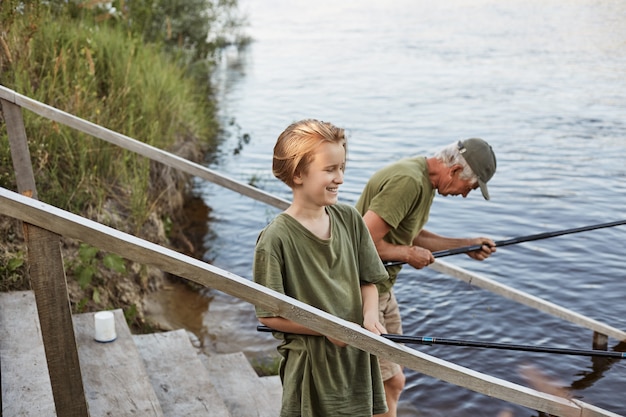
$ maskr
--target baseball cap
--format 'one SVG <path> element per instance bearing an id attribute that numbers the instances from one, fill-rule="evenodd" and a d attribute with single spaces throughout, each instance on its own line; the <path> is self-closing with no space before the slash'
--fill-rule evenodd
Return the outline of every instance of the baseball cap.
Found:
<path id="1" fill-rule="evenodd" d="M 459 151 L 477 177 L 480 188 L 483 196 L 486 200 L 490 199 L 487 187 L 487 183 L 493 176 L 496 170 L 496 157 L 490 145 L 485 141 L 479 138 L 469 138 L 471 139 L 461 140 L 457 144 Z"/>

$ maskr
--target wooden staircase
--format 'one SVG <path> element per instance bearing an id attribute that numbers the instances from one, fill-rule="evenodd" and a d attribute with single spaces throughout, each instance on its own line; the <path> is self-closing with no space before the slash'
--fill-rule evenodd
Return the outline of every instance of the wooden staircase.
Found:
<path id="1" fill-rule="evenodd" d="M 191 416 L 240 417 L 275 417 L 279 415 L 282 388 L 278 377 L 258 377 L 243 353 L 205 355 L 193 347 L 185 330 L 132 336 L 121 310 L 114 310 L 117 339 L 106 344 L 94 341 L 94 324 L 93 313 L 73 315 L 73 320 L 85 395 L 91 417 L 126 416 L 186 417 Z M 0 374 L 2 417 L 37 417 L 56 416 L 53 396 L 34 295 L 29 291 L 0 294 Z"/>

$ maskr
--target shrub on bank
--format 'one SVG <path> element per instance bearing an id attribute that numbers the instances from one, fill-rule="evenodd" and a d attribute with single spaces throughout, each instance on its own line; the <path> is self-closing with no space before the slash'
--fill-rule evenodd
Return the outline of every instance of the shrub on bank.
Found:
<path id="1" fill-rule="evenodd" d="M 171 151 L 191 160 L 199 161 L 215 145 L 218 126 L 209 79 L 215 54 L 237 28 L 236 1 L 156 1 L 110 2 L 90 1 L 49 2 L 4 0 L 0 11 L 0 83 L 24 95 L 159 148 Z M 164 224 L 178 216 L 190 187 L 188 177 L 112 145 L 25 111 L 24 117 L 39 198 L 53 205 L 109 224 L 117 228 L 162 244 L 169 243 Z M 104 267 L 96 274 L 108 279 L 95 279 L 79 285 L 73 271 L 85 271 L 77 243 L 66 242 L 66 254 L 71 258 L 67 272 L 70 287 L 75 290 L 73 306 L 80 309 L 119 307 L 137 308 L 137 299 L 129 296 L 129 286 L 136 286 L 139 292 L 149 289 L 152 273 L 137 267 L 115 270 Z M 5 219 L 1 222 L 2 231 L 0 257 L 5 268 L 0 270 L 1 290 L 28 288 L 23 276 L 24 252 L 15 236 L 21 232 Z M 3 122 L 0 126 L 0 187 L 16 189 L 6 129 Z M 89 265 L 100 266 L 107 256 L 95 251 Z"/>

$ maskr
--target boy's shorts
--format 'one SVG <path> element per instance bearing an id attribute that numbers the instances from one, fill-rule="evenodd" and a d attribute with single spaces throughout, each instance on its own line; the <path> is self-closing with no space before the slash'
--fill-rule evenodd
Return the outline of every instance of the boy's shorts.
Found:
<path id="1" fill-rule="evenodd" d="M 387 334 L 402 334 L 402 326 L 399 308 L 397 301 L 392 288 L 390 291 L 379 295 L 379 320 L 386 330 Z M 402 367 L 399 365 L 381 358 L 378 358 L 383 381 L 385 381 L 402 371 Z"/>

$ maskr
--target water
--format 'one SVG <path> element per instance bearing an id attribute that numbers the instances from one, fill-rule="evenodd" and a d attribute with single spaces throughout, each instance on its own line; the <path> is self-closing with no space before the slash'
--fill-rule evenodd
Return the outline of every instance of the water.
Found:
<path id="1" fill-rule="evenodd" d="M 477 191 L 466 198 L 436 196 L 427 228 L 439 234 L 454 236 L 487 235 L 497 240 L 624 219 L 626 203 L 626 3 L 620 0 L 450 0 L 439 2 L 404 0 L 385 2 L 369 0 L 330 1 L 240 0 L 251 24 L 249 31 L 256 41 L 243 51 L 229 50 L 215 79 L 225 131 L 220 153 L 210 167 L 289 200 L 290 190 L 271 176 L 271 151 L 277 136 L 290 122 L 310 117 L 332 122 L 348 130 L 349 150 L 345 183 L 340 189 L 340 200 L 353 205 L 369 176 L 378 168 L 407 155 L 427 154 L 459 138 L 482 137 L 492 144 L 498 157 L 498 170 L 490 185 L 491 201 L 484 201 Z M 503 247 L 486 262 L 478 263 L 461 254 L 444 260 L 618 328 L 626 329 L 625 226 Z M 591 348 L 592 332 L 429 270 L 418 271 L 404 268 L 396 288 L 407 334 L 584 349 Z M 581 357 L 443 346 L 416 346 L 418 350 L 500 378 L 527 385 L 519 373 L 520 365 L 533 365 L 581 400 L 626 416 L 626 363 Z M 256 234 L 278 211 L 213 185 L 198 183 L 196 188 L 211 208 L 213 236 L 206 238 L 206 260 L 249 279 Z M 537 412 L 510 404 L 407 370 L 407 385 L 400 402 L 400 416 L 493 416 L 506 407 L 519 416 L 536 416 Z M 274 354 L 275 344 L 269 335 L 255 333 L 256 322 L 251 305 L 209 290 L 210 303 L 203 320 L 208 333 L 207 344 L 217 351 L 244 350 L 251 358 Z M 609 349 L 618 343 L 610 339 Z"/>

